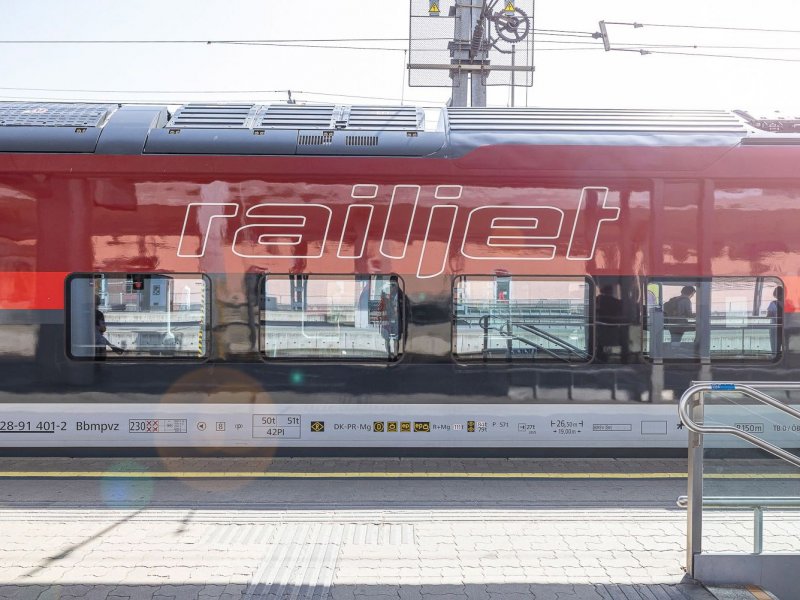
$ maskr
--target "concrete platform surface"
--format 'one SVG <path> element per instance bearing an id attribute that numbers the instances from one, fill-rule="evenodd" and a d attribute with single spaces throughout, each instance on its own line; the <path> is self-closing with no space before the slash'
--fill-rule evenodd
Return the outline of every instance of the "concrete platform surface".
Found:
<path id="1" fill-rule="evenodd" d="M 685 512 L 674 505 L 677 496 L 686 493 L 685 460 L 498 459 L 32 459 L 0 458 L 0 599 L 173 600 L 184 599 L 383 599 L 714 600 L 706 589 L 684 579 Z M 747 534 L 720 518 L 722 537 Z M 792 487 L 796 480 L 777 483 Z"/>

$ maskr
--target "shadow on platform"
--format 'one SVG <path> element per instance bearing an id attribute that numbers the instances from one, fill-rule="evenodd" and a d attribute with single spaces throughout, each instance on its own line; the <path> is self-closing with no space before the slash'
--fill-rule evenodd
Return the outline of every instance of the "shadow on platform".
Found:
<path id="1" fill-rule="evenodd" d="M 699 584 L 687 579 L 680 583 L 650 583 L 619 585 L 608 583 L 514 583 L 393 585 L 389 584 L 297 585 L 262 582 L 234 584 L 162 584 L 158 585 L 60 584 L 0 585 L 0 600 L 62 600 L 76 598 L 91 598 L 95 600 L 153 600 L 178 598 L 188 600 L 284 600 L 290 598 L 300 598 L 308 600 L 423 600 L 430 597 L 439 600 L 652 600 L 715 600 L 714 596 Z"/>

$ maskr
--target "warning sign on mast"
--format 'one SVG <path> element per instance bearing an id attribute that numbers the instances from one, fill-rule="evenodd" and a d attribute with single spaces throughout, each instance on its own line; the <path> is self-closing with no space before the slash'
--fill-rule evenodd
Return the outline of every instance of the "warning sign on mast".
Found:
<path id="1" fill-rule="evenodd" d="M 506 0 L 505 5 L 503 12 L 508 16 L 513 16 L 516 10 L 515 7 L 513 0 Z"/>
<path id="2" fill-rule="evenodd" d="M 429 0 L 429 16 L 440 16 L 440 8 L 439 6 L 440 0 Z"/>

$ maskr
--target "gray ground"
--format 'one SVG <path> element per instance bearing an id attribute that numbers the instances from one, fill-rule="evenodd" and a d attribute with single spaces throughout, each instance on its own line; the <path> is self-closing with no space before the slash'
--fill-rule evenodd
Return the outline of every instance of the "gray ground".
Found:
<path id="1" fill-rule="evenodd" d="M 686 480 L 678 475 L 686 470 L 685 460 L 282 459 L 39 459 L 0 459 L 0 598 L 126 600 L 283 598 L 312 599 L 522 599 L 712 600 L 704 589 L 684 581 L 686 513 L 675 506 L 676 497 L 686 492 Z M 713 513 L 707 517 L 705 544 L 716 549 L 748 551 L 752 543 L 752 516 L 748 513 Z M 765 548 L 800 550 L 800 520 L 789 513 L 766 519 Z M 765 479 L 746 478 L 709 480 L 708 486 L 749 495 L 765 488 Z M 771 463 L 720 463 L 714 472 L 753 474 L 772 468 Z M 778 495 L 797 494 L 798 479 L 766 480 Z M 108 475 L 89 478 L 30 476 L 39 471 L 100 472 Z M 214 473 L 216 478 L 157 478 L 156 473 Z M 119 478 L 123 471 L 150 472 L 153 477 Z M 437 473 L 462 474 L 461 478 L 439 477 Z M 522 477 L 480 477 L 488 473 Z"/>

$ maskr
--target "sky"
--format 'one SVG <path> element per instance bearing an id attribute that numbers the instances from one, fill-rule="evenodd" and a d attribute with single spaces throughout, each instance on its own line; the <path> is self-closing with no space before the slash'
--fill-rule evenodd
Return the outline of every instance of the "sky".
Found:
<path id="1" fill-rule="evenodd" d="M 19 40 L 210 40 L 371 38 L 397 38 L 392 41 L 351 43 L 397 50 L 309 48 L 219 44 L 0 44 L 0 100 L 71 100 L 155 102 L 174 105 L 192 101 L 284 101 L 290 89 L 296 101 L 356 104 L 391 104 L 444 105 L 451 94 L 448 88 L 409 87 L 405 52 L 409 30 L 409 0 L 305 0 L 293 3 L 280 0 L 131 0 L 123 3 L 104 0 L 0 0 L 0 42 Z M 733 0 L 535 0 L 534 29 L 597 32 L 599 20 L 646 23 L 646 27 L 608 25 L 611 46 L 633 48 L 640 44 L 697 45 L 705 48 L 659 48 L 663 51 L 690 52 L 693 56 L 604 51 L 600 41 L 584 38 L 534 34 L 534 86 L 515 90 L 516 106 L 604 108 L 707 108 L 742 109 L 763 114 L 800 112 L 800 4 L 794 0 L 768 0 L 762 3 Z M 798 30 L 786 33 L 659 27 L 655 24 Z M 508 106 L 510 99 L 508 88 L 490 88 L 489 105 Z M 767 58 L 763 60 L 701 57 L 698 52 Z"/>

